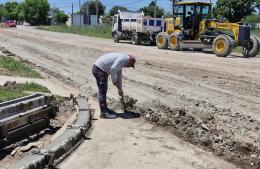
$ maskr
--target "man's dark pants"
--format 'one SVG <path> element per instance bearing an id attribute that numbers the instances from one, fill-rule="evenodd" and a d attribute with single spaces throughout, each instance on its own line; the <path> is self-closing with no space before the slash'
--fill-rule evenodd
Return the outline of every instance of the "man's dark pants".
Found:
<path id="1" fill-rule="evenodd" d="M 92 72 L 94 76 L 96 79 L 97 84 L 99 92 L 98 95 L 99 103 L 101 111 L 103 114 L 107 109 L 106 97 L 108 85 L 108 77 L 107 73 L 102 70 L 95 65 L 93 65 L 92 70 Z"/>

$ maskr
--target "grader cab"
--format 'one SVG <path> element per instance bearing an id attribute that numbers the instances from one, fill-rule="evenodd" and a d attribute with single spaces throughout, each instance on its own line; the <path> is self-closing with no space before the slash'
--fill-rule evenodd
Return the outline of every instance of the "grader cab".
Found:
<path id="1" fill-rule="evenodd" d="M 255 57 L 259 50 L 259 43 L 257 38 L 250 35 L 250 27 L 248 26 L 237 23 L 232 23 L 225 21 L 210 19 L 211 11 L 211 4 L 203 2 L 179 2 L 173 6 L 173 18 L 166 19 L 163 29 L 163 31 L 158 34 L 156 38 L 156 44 L 159 49 L 163 49 L 180 50 L 191 49 L 200 51 L 207 48 L 212 49 L 215 54 L 220 57 L 225 57 L 231 54 L 232 50 L 237 46 L 241 46 L 243 55 L 245 57 Z"/>

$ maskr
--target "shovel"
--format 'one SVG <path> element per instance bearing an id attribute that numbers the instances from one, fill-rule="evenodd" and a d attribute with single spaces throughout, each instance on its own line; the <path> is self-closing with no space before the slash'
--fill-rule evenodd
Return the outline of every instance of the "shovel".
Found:
<path id="1" fill-rule="evenodd" d="M 124 112 L 128 111 L 126 109 L 125 99 L 124 101 L 124 95 L 123 97 L 122 95 L 120 100 L 122 105 L 122 109 L 124 110 Z"/>

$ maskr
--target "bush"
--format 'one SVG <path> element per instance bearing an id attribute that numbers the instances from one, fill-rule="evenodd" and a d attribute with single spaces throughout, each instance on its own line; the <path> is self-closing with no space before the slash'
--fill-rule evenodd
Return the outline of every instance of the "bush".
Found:
<path id="1" fill-rule="evenodd" d="M 67 17 L 69 16 L 61 12 L 60 12 L 56 14 L 56 19 L 59 24 L 65 24 L 68 20 L 69 17 Z"/>
<path id="2" fill-rule="evenodd" d="M 247 16 L 245 19 L 245 23 L 249 24 L 256 23 L 260 23 L 260 15 L 249 15 L 251 16 Z"/>

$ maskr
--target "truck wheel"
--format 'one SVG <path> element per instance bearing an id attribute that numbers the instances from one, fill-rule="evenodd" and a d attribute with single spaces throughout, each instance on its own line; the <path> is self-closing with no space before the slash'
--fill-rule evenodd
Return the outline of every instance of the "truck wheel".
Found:
<path id="1" fill-rule="evenodd" d="M 169 38 L 169 47 L 171 50 L 178 51 L 180 50 L 180 42 L 179 35 L 175 33 L 172 33 Z"/>
<path id="2" fill-rule="evenodd" d="M 255 57 L 258 54 L 259 50 L 259 43 L 258 39 L 254 36 L 252 36 L 251 35 L 250 40 L 246 46 L 242 47 L 242 53 L 245 58 L 251 57 Z"/>
<path id="3" fill-rule="evenodd" d="M 138 35 L 136 34 L 132 35 L 132 39 L 131 37 L 132 41 L 132 44 L 135 45 L 140 45 L 140 39 Z"/>
<path id="4" fill-rule="evenodd" d="M 113 35 L 113 39 L 115 43 L 119 43 L 119 37 L 116 33 L 114 34 Z"/>
<path id="5" fill-rule="evenodd" d="M 216 56 L 221 57 L 226 57 L 231 54 L 232 50 L 233 50 L 234 46 L 232 38 L 226 35 L 220 35 L 216 37 L 213 42 L 213 52 L 214 52 Z"/>
<path id="6" fill-rule="evenodd" d="M 156 46 L 160 49 L 167 49 L 168 47 L 168 43 L 169 35 L 167 33 L 163 32 L 159 33 L 156 37 Z"/>

